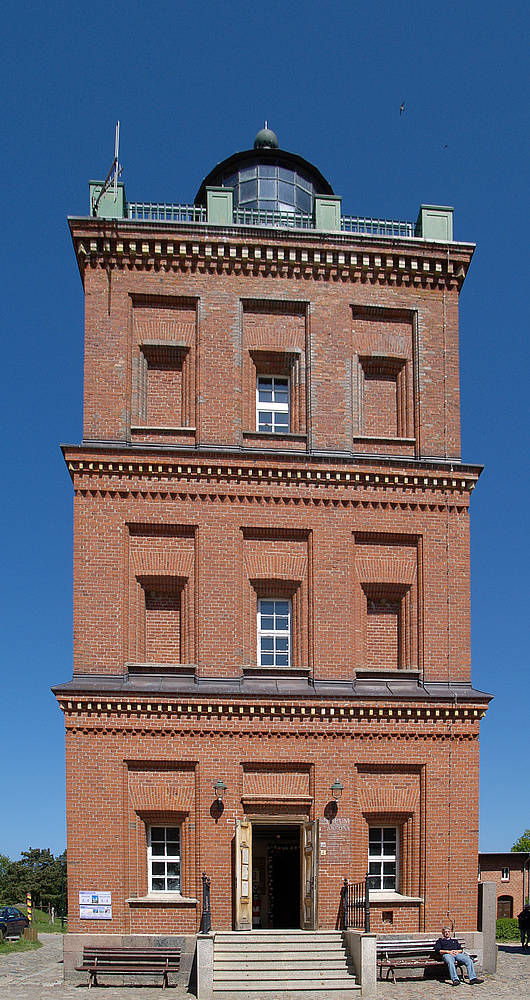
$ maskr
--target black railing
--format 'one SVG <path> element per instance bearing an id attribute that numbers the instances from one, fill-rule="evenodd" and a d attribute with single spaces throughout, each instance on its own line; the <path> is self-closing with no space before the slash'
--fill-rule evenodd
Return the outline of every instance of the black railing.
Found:
<path id="1" fill-rule="evenodd" d="M 210 894 L 210 879 L 207 877 L 205 871 L 202 874 L 202 904 L 201 927 L 201 933 L 209 933 L 211 929 Z"/>
<path id="2" fill-rule="evenodd" d="M 345 879 L 341 891 L 341 901 L 342 929 L 364 929 L 365 934 L 370 932 L 369 882 L 368 874 L 363 882 L 353 883 Z"/>

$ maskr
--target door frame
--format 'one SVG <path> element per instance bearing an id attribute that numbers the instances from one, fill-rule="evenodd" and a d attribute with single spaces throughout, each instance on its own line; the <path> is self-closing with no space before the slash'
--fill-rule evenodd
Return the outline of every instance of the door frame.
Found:
<path id="1" fill-rule="evenodd" d="M 252 930 L 252 854 L 253 826 L 264 826 L 275 828 L 285 826 L 298 827 L 300 839 L 300 880 L 299 923 L 300 929 L 318 929 L 318 820 L 309 821 L 306 816 L 281 814 L 281 816 L 251 814 L 236 822 L 235 837 L 235 930 Z"/>

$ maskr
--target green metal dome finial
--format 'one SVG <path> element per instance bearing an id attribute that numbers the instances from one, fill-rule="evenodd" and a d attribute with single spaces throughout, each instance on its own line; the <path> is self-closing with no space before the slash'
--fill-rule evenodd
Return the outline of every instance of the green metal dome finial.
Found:
<path id="1" fill-rule="evenodd" d="M 254 140 L 254 149 L 265 148 L 269 148 L 278 149 L 279 147 L 278 140 L 274 132 L 268 128 L 268 124 L 265 120 L 265 125 L 263 129 L 259 131 Z"/>

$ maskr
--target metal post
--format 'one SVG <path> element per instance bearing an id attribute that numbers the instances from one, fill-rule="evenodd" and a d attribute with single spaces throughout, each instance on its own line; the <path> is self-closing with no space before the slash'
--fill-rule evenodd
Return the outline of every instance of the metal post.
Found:
<path id="1" fill-rule="evenodd" d="M 64 930 L 64 858 L 61 858 L 61 929 Z"/>
<path id="2" fill-rule="evenodd" d="M 348 929 L 348 881 L 345 877 L 343 885 L 343 929 L 346 930 Z"/>
<path id="3" fill-rule="evenodd" d="M 211 929 L 210 895 L 210 879 L 207 877 L 205 872 L 202 873 L 203 897 L 201 924 L 201 929 L 204 934 L 209 933 Z"/>
<path id="4" fill-rule="evenodd" d="M 370 933 L 370 916 L 369 893 L 369 886 L 370 878 L 368 873 L 365 878 L 365 887 L 364 910 L 364 929 L 365 933 Z"/>

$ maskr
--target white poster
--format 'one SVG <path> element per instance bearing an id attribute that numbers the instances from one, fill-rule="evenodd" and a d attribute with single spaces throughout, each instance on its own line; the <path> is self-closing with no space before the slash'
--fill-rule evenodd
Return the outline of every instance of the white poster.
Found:
<path id="1" fill-rule="evenodd" d="M 105 891 L 79 891 L 79 913 L 80 919 L 103 920 L 112 919 L 112 901 L 111 892 Z"/>

